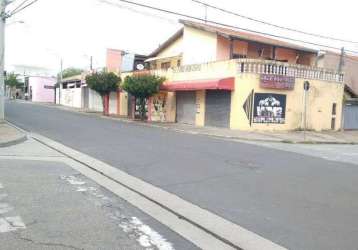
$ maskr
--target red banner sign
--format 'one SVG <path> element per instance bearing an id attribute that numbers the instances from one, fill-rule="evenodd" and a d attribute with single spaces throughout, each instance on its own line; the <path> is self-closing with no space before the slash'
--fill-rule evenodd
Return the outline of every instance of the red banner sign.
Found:
<path id="1" fill-rule="evenodd" d="M 294 89 L 295 81 L 295 77 L 286 76 L 276 75 L 262 74 L 260 78 L 260 87 L 264 88 L 275 89 L 292 90 Z"/>

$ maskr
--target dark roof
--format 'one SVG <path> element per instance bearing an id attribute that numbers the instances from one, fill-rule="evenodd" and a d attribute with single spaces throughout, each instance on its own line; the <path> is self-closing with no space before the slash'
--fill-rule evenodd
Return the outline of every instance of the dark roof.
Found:
<path id="1" fill-rule="evenodd" d="M 211 25 L 206 23 L 190 21 L 186 20 L 180 20 L 179 22 L 186 26 L 192 27 L 198 29 L 218 34 L 225 37 L 230 37 L 243 40 L 256 42 L 268 45 L 298 50 L 313 53 L 317 53 L 318 51 L 311 48 L 306 47 L 280 40 L 270 38 L 265 36 L 247 32 L 240 31 L 235 29 L 231 29 L 224 27 L 216 25 Z M 183 35 L 183 28 L 178 31 L 161 45 L 148 56 L 153 58 L 166 48 L 173 42 Z"/>
<path id="2" fill-rule="evenodd" d="M 345 84 L 344 88 L 345 92 L 346 92 L 353 98 L 357 98 L 358 96 L 355 92 L 349 85 Z"/>
<path id="3" fill-rule="evenodd" d="M 168 47 L 171 43 L 175 41 L 180 37 L 184 34 L 183 33 L 184 29 L 182 28 L 179 30 L 167 40 L 162 44 L 155 50 L 150 54 L 149 55 L 148 57 L 154 57 L 160 53 L 162 51 Z"/>
<path id="4" fill-rule="evenodd" d="M 318 51 L 311 48 L 305 47 L 297 44 L 284 41 L 283 40 L 275 39 L 265 36 L 253 33 L 246 32 L 240 31 L 236 29 L 230 29 L 225 27 L 203 23 L 185 20 L 179 20 L 184 25 L 203 30 L 210 32 L 216 33 L 223 36 L 235 38 L 243 40 L 256 42 L 269 45 L 286 48 L 309 52 L 313 53 L 317 53 Z"/>

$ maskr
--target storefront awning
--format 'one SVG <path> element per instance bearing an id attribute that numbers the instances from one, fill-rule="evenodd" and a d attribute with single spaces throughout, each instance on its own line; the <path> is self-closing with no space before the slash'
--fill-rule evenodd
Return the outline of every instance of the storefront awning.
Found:
<path id="1" fill-rule="evenodd" d="M 235 80 L 234 76 L 229 78 L 213 79 L 201 80 L 183 81 L 179 81 L 167 82 L 165 84 L 161 86 L 161 90 L 172 91 L 185 91 L 206 90 L 229 90 L 231 91 L 235 89 Z"/>

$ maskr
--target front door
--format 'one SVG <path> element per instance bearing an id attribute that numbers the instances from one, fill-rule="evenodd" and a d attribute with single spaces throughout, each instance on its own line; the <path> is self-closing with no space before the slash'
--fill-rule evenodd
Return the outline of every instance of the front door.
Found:
<path id="1" fill-rule="evenodd" d="M 176 119 L 178 123 L 188 124 L 193 125 L 195 125 L 196 109 L 196 92 L 194 91 L 179 91 L 181 92 L 176 92 Z"/>

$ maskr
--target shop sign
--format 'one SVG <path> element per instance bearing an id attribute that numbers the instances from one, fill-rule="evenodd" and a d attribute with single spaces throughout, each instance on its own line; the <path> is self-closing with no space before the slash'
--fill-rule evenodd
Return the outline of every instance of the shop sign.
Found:
<path id="1" fill-rule="evenodd" d="M 278 124 L 285 124 L 286 104 L 286 95 L 277 94 L 269 93 L 255 93 L 254 98 L 254 106 L 253 123 L 264 123 L 269 124 L 267 123 Z"/>
<path id="2" fill-rule="evenodd" d="M 278 75 L 262 74 L 261 73 L 260 80 L 260 87 L 264 88 L 275 89 L 289 90 L 293 90 L 295 85 L 295 77 Z"/>
<path id="3" fill-rule="evenodd" d="M 192 65 L 186 65 L 178 67 L 174 69 L 174 73 L 181 73 L 192 72 L 201 71 L 201 64 L 194 64 Z"/>

